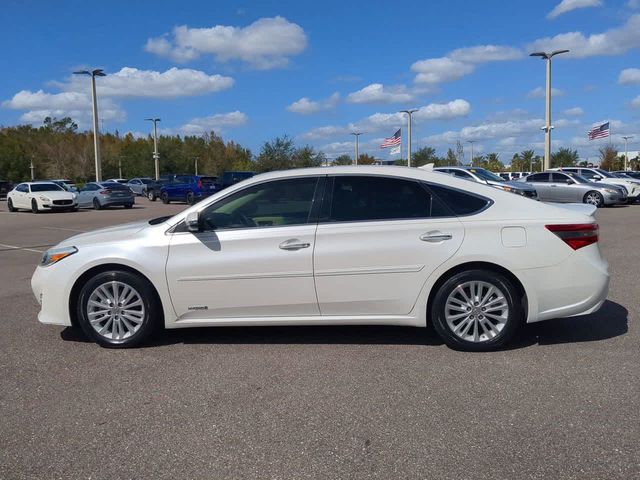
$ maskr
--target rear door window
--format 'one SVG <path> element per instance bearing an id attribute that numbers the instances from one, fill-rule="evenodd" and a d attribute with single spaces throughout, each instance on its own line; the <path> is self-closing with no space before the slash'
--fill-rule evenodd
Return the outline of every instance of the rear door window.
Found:
<path id="1" fill-rule="evenodd" d="M 474 194 L 457 189 L 429 183 L 425 186 L 433 193 L 435 197 L 441 201 L 442 206 L 440 211 L 434 211 L 434 216 L 450 216 L 452 213 L 458 216 L 466 216 L 479 213 L 489 207 L 492 202 L 490 199 Z M 435 202 L 434 205 L 440 205 Z"/>

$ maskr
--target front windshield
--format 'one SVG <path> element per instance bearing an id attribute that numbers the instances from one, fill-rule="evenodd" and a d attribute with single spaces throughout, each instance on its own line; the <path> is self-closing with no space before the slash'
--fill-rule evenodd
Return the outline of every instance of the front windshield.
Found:
<path id="1" fill-rule="evenodd" d="M 31 192 L 36 192 L 57 191 L 65 191 L 63 188 L 58 185 L 54 183 L 43 183 L 41 184 L 33 184 L 30 186 L 31 190 Z"/>
<path id="2" fill-rule="evenodd" d="M 608 178 L 615 178 L 615 176 L 608 172 L 604 170 L 600 169 L 596 169 L 594 170 L 603 177 Z"/>
<path id="3" fill-rule="evenodd" d="M 468 171 L 474 174 L 480 178 L 486 181 L 504 182 L 505 180 L 501 177 L 489 171 L 482 168 L 472 168 L 468 170 Z"/>
<path id="4" fill-rule="evenodd" d="M 592 183 L 584 177 L 580 175 L 570 172 L 562 172 L 564 173 L 570 177 L 577 183 L 588 184 Z"/>

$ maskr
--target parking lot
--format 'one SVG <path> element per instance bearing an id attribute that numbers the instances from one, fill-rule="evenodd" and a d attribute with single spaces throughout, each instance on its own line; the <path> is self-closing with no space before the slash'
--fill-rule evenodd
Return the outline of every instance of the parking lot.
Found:
<path id="1" fill-rule="evenodd" d="M 366 478 L 627 479 L 640 477 L 640 332 L 639 328 L 640 204 L 599 210 L 602 251 L 610 263 L 611 285 L 609 300 L 597 314 L 528 325 L 513 348 L 499 352 L 476 354 L 453 351 L 442 344 L 433 333 L 420 329 L 393 327 L 295 327 L 198 329 L 166 332 L 148 347 L 130 350 L 107 350 L 87 341 L 73 329 L 40 325 L 29 280 L 43 250 L 67 237 L 91 229 L 179 212 L 185 205 L 165 205 L 142 198 L 132 210 L 116 209 L 44 214 L 8 213 L 5 202 L 0 203 L 1 320 L 0 325 L 0 478 L 212 478 L 294 479 L 299 478 Z"/>

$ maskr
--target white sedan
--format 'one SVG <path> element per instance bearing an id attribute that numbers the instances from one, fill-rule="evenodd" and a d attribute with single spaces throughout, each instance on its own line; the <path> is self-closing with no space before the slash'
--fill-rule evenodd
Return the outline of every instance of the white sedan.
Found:
<path id="1" fill-rule="evenodd" d="M 40 181 L 42 182 L 26 182 L 18 184 L 14 189 L 7 194 L 7 203 L 9 211 L 14 212 L 20 209 L 30 210 L 34 213 L 38 213 L 42 211 L 63 210 L 71 210 L 76 211 L 78 208 L 77 195 L 52 182 Z"/>
<path id="2" fill-rule="evenodd" d="M 31 280 L 33 291 L 42 308 L 38 317 L 41 323 L 81 327 L 88 336 L 101 345 L 111 347 L 137 346 L 157 328 L 257 325 L 346 325 L 365 324 L 425 327 L 430 321 L 447 345 L 466 350 L 490 350 L 506 344 L 523 323 L 584 314 L 596 311 L 606 299 L 609 281 L 608 267 L 598 248 L 598 227 L 592 215 L 596 208 L 588 205 L 563 206 L 547 205 L 487 186 L 424 170 L 401 167 L 354 166 L 295 170 L 258 175 L 224 190 L 174 216 L 103 229 L 69 238 L 45 253 Z"/>

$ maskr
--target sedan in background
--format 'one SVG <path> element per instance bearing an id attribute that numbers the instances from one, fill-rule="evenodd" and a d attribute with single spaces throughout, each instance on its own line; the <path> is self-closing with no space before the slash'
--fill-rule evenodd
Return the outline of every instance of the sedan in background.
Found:
<path id="1" fill-rule="evenodd" d="M 108 179 L 103 183 L 116 183 L 125 184 L 129 181 L 127 179 L 121 178 L 111 178 L 113 179 Z"/>
<path id="2" fill-rule="evenodd" d="M 626 178 L 637 181 L 640 181 L 640 171 L 617 171 L 615 172 L 610 172 L 621 178 Z"/>
<path id="3" fill-rule="evenodd" d="M 57 184 L 52 182 L 43 181 L 39 182 L 25 182 L 17 185 L 13 190 L 8 193 L 7 197 L 8 211 L 14 212 L 20 209 L 30 210 L 34 213 L 38 213 L 43 211 L 62 210 L 76 211 L 78 207 L 77 195 L 66 190 Z"/>
<path id="4" fill-rule="evenodd" d="M 599 168 L 573 167 L 564 167 L 550 170 L 557 170 L 574 173 L 580 175 L 590 181 L 598 183 L 599 182 L 614 185 L 619 185 L 626 189 L 628 202 L 632 203 L 639 199 L 640 199 L 640 181 L 624 178 L 619 178 L 608 172 Z"/>
<path id="5" fill-rule="evenodd" d="M 475 167 L 436 167 L 433 171 L 445 173 L 464 179 L 489 185 L 499 189 L 533 199 L 538 199 L 537 193 L 534 187 L 515 181 L 507 181 L 502 177 L 483 168 Z"/>
<path id="6" fill-rule="evenodd" d="M 627 202 L 626 190 L 620 186 L 591 182 L 577 174 L 557 171 L 546 171 L 548 172 L 537 173 L 521 178 L 519 181 L 532 185 L 536 188 L 539 200 L 547 202 L 570 203 L 584 203 L 593 205 L 599 208 L 605 206 L 614 205 Z"/>
<path id="7" fill-rule="evenodd" d="M 89 182 L 79 191 L 78 198 L 78 203 L 81 208 L 93 208 L 97 210 L 112 206 L 122 206 L 125 208 L 132 208 L 135 201 L 134 193 L 125 185 L 115 182 L 105 182 L 101 183 L 93 182 Z"/>
<path id="8" fill-rule="evenodd" d="M 523 324 L 596 312 L 607 298 L 609 279 L 607 263 L 601 256 L 593 206 L 545 204 L 480 183 L 415 168 L 364 166 L 348 166 L 278 171 L 259 175 L 222 191 L 176 215 L 94 231 L 71 237 L 45 252 L 31 280 L 34 294 L 41 307 L 38 318 L 41 323 L 80 327 L 89 338 L 106 347 L 130 347 L 143 343 L 156 329 L 213 326 L 324 325 L 388 325 L 422 327 L 432 324 L 445 343 L 455 348 L 476 351 L 497 349 L 507 344 Z"/>
<path id="9" fill-rule="evenodd" d="M 155 182 L 153 179 L 144 177 L 142 178 L 134 178 L 128 181 L 126 184 L 132 191 L 136 195 L 143 196 L 147 196 L 148 186 L 154 184 Z"/>

